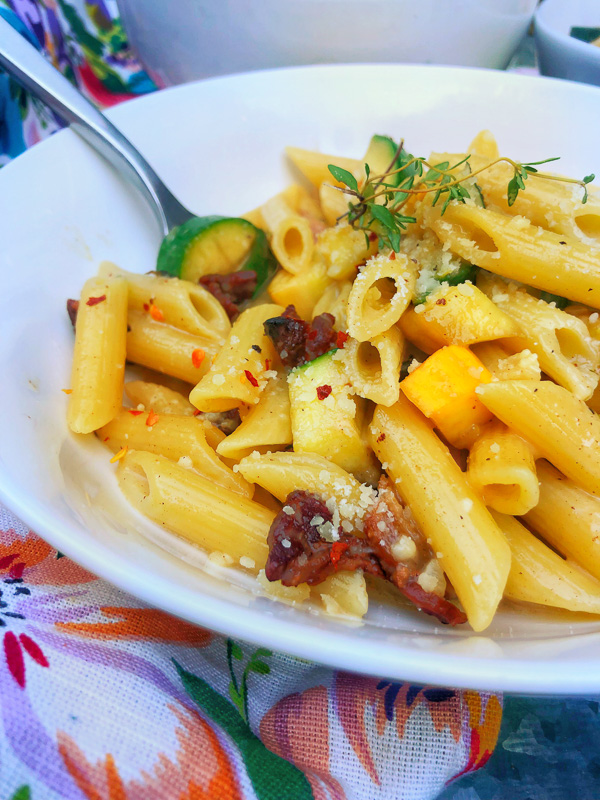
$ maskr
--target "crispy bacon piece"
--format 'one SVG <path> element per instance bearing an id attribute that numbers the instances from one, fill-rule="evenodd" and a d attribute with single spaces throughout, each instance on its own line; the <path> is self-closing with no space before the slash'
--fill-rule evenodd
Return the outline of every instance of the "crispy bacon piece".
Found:
<path id="1" fill-rule="evenodd" d="M 281 316 L 269 319 L 264 324 L 265 333 L 271 338 L 283 364 L 290 369 L 313 360 L 336 346 L 338 334 L 334 330 L 335 318 L 330 314 L 324 313 L 317 316 L 309 323 L 299 317 L 294 306 L 289 304 Z"/>
<path id="2" fill-rule="evenodd" d="M 77 317 L 80 301 L 75 299 L 67 299 L 66 306 L 67 312 L 72 325 L 75 330 Z"/>
<path id="3" fill-rule="evenodd" d="M 240 312 L 239 306 L 245 301 L 251 298 L 257 286 L 257 274 L 253 269 L 225 274 L 210 274 L 202 276 L 199 280 L 200 285 L 207 289 L 221 304 L 232 322 L 236 319 Z"/>
<path id="4" fill-rule="evenodd" d="M 365 516 L 365 539 L 343 532 L 336 541 L 329 542 L 320 535 L 319 526 L 332 521 L 332 514 L 322 500 L 304 491 L 294 491 L 287 498 L 284 508 L 274 520 L 268 536 L 269 552 L 266 567 L 266 577 L 271 581 L 280 580 L 285 586 L 295 586 L 304 583 L 311 585 L 318 584 L 337 571 L 350 571 L 358 569 L 389 580 L 420 609 L 434 616 L 444 624 L 456 625 L 466 621 L 465 615 L 455 606 L 444 598 L 424 589 L 418 581 L 419 576 L 427 564 L 434 556 L 408 508 L 400 503 L 387 478 L 382 478 L 379 486 L 380 494 L 372 509 Z M 398 562 L 392 552 L 393 544 L 403 535 L 407 536 L 415 543 L 416 557 Z"/>

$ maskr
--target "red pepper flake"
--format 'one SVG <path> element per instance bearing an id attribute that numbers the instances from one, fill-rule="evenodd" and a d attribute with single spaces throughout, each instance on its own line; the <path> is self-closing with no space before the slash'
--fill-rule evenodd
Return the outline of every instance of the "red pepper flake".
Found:
<path id="1" fill-rule="evenodd" d="M 319 400 L 324 400 L 330 395 L 332 391 L 332 387 L 329 385 L 324 385 L 317 387 L 316 391 Z"/>
<path id="2" fill-rule="evenodd" d="M 204 360 L 206 355 L 204 349 L 198 348 L 192 351 L 191 357 L 194 368 L 199 368 Z"/>
<path id="3" fill-rule="evenodd" d="M 349 334 L 343 331 L 338 331 L 336 341 L 336 348 L 340 349 L 344 347 L 345 344 L 349 337 Z"/>
<path id="4" fill-rule="evenodd" d="M 369 240 L 372 242 L 376 241 L 378 237 L 376 233 L 375 232 L 371 232 L 369 235 Z"/>
<path id="5" fill-rule="evenodd" d="M 447 302 L 445 298 L 441 298 L 436 301 L 437 306 L 438 305 L 446 305 Z"/>
<path id="6" fill-rule="evenodd" d="M 390 261 L 391 260 L 395 260 L 396 259 L 396 255 L 395 251 L 392 250 L 392 251 L 389 256 Z"/>
<path id="7" fill-rule="evenodd" d="M 143 306 L 144 310 L 147 312 L 149 311 L 150 307 L 151 306 L 147 303 L 144 303 Z"/>
<path id="8" fill-rule="evenodd" d="M 336 566 L 344 552 L 348 549 L 349 545 L 347 542 L 338 541 L 333 543 L 331 548 L 330 557 L 331 562 Z"/>
<path id="9" fill-rule="evenodd" d="M 108 436 L 106 436 L 103 441 L 103 442 L 107 442 L 108 441 L 110 437 Z"/>
<path id="10" fill-rule="evenodd" d="M 143 412 L 142 410 L 138 409 L 128 409 L 129 413 L 136 417 L 142 414 Z"/>
<path id="11" fill-rule="evenodd" d="M 244 373 L 247 379 L 253 387 L 257 388 L 259 385 L 258 381 L 252 373 L 252 372 L 246 369 Z"/>
<path id="12" fill-rule="evenodd" d="M 87 301 L 86 300 L 86 305 L 90 306 L 94 306 L 106 300 L 106 294 L 103 295 L 95 297 L 89 297 Z"/>
<path id="13" fill-rule="evenodd" d="M 61 391 L 67 395 L 69 395 L 74 391 L 71 389 L 62 389 Z"/>
<path id="14" fill-rule="evenodd" d="M 164 321 L 164 315 L 162 311 L 156 306 L 155 306 L 153 302 L 150 306 L 149 311 L 150 315 L 155 321 L 160 322 Z"/>
<path id="15" fill-rule="evenodd" d="M 268 371 L 270 370 L 271 366 L 271 359 L 267 358 L 265 361 L 265 370 Z"/>
<path id="16" fill-rule="evenodd" d="M 377 439 L 377 441 L 378 443 L 384 441 L 386 437 L 386 435 L 385 433 L 381 433 Z"/>
<path id="17" fill-rule="evenodd" d="M 159 419 L 159 415 L 157 414 L 151 409 L 146 420 L 145 424 L 149 427 L 151 427 L 157 423 Z"/>
<path id="18" fill-rule="evenodd" d="M 193 411 L 193 415 L 195 416 L 199 416 L 202 412 L 200 410 L 196 409 Z"/>

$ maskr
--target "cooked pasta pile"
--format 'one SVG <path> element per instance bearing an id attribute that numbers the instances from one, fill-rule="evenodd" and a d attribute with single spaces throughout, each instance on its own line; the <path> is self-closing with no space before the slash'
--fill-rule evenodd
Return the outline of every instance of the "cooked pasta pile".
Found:
<path id="1" fill-rule="evenodd" d="M 349 197 L 327 168 L 332 163 L 365 182 L 364 162 L 290 148 L 288 155 L 305 179 L 241 218 L 203 217 L 169 234 L 160 251 L 157 272 L 138 276 L 105 262 L 68 308 L 77 331 L 67 419 L 72 432 L 95 435 L 113 451 L 119 485 L 131 503 L 153 521 L 204 549 L 213 563 L 249 570 L 271 596 L 290 603 L 317 602 L 330 614 L 362 617 L 368 609 L 367 581 L 388 581 L 415 605 L 445 623 L 468 622 L 476 632 L 488 627 L 502 598 L 600 614 L 600 388 L 600 197 L 593 192 L 583 206 L 580 187 L 531 177 L 511 205 L 506 194 L 512 168 L 501 162 L 477 174 L 470 196 L 450 200 L 445 209 L 424 191 L 406 197 L 407 220 L 397 247 L 347 217 Z M 499 158 L 494 138 L 485 131 L 471 143 L 469 164 L 473 172 Z M 125 381 L 125 360 L 153 370 L 154 379 Z M 459 163 L 462 155 L 433 154 L 429 163 Z"/>

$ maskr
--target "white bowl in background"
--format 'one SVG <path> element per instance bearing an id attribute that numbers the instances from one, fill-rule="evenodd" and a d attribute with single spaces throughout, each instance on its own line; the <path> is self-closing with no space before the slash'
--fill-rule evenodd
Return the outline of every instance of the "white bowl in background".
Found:
<path id="1" fill-rule="evenodd" d="M 544 0 L 535 14 L 535 41 L 540 71 L 544 75 L 600 85 L 600 48 L 573 38 L 570 34 L 571 27 L 600 27 L 600 0 Z"/>
<path id="2" fill-rule="evenodd" d="M 534 11 L 536 0 L 250 0 L 119 0 L 119 8 L 126 33 L 146 68 L 160 85 L 171 85 L 209 76 L 276 67 L 322 63 L 427 63 L 502 68 L 506 66 L 524 34 Z"/>
<path id="3" fill-rule="evenodd" d="M 476 635 L 466 626 L 453 630 L 401 603 L 391 606 L 372 601 L 364 623 L 352 626 L 304 608 L 286 607 L 257 594 L 257 582 L 236 570 L 207 574 L 201 552 L 161 529 L 130 507 L 119 492 L 109 453 L 96 438 L 70 435 L 65 420 L 73 341 L 64 299 L 78 296 L 83 283 L 105 258 L 137 272 L 153 269 L 161 236 L 143 199 L 70 129 L 39 143 L 0 171 L 0 197 L 7 198 L 0 215 L 2 286 L 0 302 L 0 500 L 56 548 L 95 573 L 153 605 L 215 630 L 343 669 L 407 681 L 528 693 L 589 694 L 600 692 L 600 619 L 504 603 L 489 629 Z M 200 214 L 238 215 L 283 189 L 292 176 L 282 156 L 285 144 L 359 157 L 374 131 L 404 139 L 411 152 L 426 156 L 431 150 L 461 152 L 481 127 L 494 130 L 503 154 L 528 161 L 561 154 L 560 171 L 577 176 L 600 171 L 596 121 L 600 90 L 589 86 L 487 70 L 379 65 L 314 67 L 262 72 L 203 81 L 152 94 L 111 109 L 109 114 L 189 208 Z"/>

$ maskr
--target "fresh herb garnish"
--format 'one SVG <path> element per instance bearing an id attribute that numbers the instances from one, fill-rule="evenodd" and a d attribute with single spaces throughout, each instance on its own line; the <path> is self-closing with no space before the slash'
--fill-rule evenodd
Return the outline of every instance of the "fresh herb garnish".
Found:
<path id="1" fill-rule="evenodd" d="M 592 173 L 581 180 L 562 177 L 538 171 L 537 166 L 559 160 L 555 157 L 535 162 L 521 163 L 505 157 L 501 157 L 474 171 L 470 169 L 470 154 L 452 165 L 447 161 L 432 165 L 423 157 L 415 157 L 406 152 L 401 141 L 385 173 L 373 175 L 369 166 L 365 164 L 365 178 L 361 186 L 353 173 L 334 165 L 328 165 L 328 169 L 334 178 L 346 188 L 334 187 L 353 198 L 348 204 L 348 211 L 338 218 L 338 222 L 344 219 L 353 227 L 364 231 L 368 240 L 368 231 L 377 234 L 380 248 L 387 247 L 398 253 L 402 233 L 410 223 L 416 222 L 416 218 L 403 213 L 403 208 L 411 195 L 433 193 L 433 207 L 443 197 L 442 216 L 451 201 L 463 202 L 472 197 L 471 191 L 481 191 L 473 180 L 475 176 L 502 162 L 509 164 L 513 169 L 513 174 L 507 186 L 507 201 L 509 206 L 513 205 L 520 191 L 525 190 L 525 181 L 531 177 L 580 185 L 583 189 L 582 204 L 586 203 L 588 198 L 587 185 L 596 178 Z"/>

